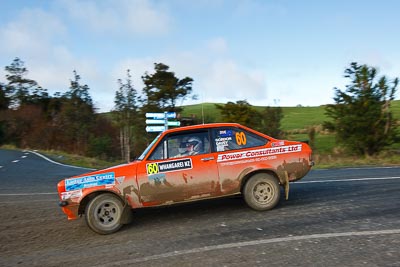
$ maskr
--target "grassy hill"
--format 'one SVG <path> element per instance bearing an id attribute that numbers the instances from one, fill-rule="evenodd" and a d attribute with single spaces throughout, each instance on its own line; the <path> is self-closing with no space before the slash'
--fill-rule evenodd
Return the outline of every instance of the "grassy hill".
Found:
<path id="1" fill-rule="evenodd" d="M 325 106 L 307 107 L 282 107 L 284 116 L 281 122 L 281 128 L 286 134 L 286 139 L 295 140 L 309 140 L 308 131 L 309 127 L 316 127 L 315 143 L 313 148 L 316 162 L 321 166 L 333 166 L 372 165 L 378 164 L 380 165 L 393 164 L 400 165 L 400 159 L 398 155 L 388 155 L 386 154 L 376 158 L 360 159 L 344 155 L 342 150 L 337 146 L 334 134 L 326 132 L 322 130 L 322 125 L 324 121 L 329 120 L 325 113 Z M 187 117 L 195 116 L 205 123 L 222 121 L 220 111 L 215 107 L 215 103 L 205 103 L 201 104 L 183 106 L 182 116 Z M 395 118 L 400 119 L 400 100 L 392 101 L 392 109 Z M 394 144 L 390 149 L 400 151 L 400 144 Z M 255 108 L 260 110 L 265 107 L 256 106 Z"/>
<path id="2" fill-rule="evenodd" d="M 306 129 L 312 126 L 317 126 L 321 125 L 324 121 L 329 119 L 325 114 L 325 106 L 305 107 L 298 106 L 300 107 L 282 107 L 283 112 L 284 116 L 281 123 L 282 130 L 287 131 Z M 196 118 L 204 118 L 204 123 L 212 122 L 216 122 L 221 121 L 221 115 L 219 111 L 215 106 L 215 104 L 222 104 L 220 103 L 202 103 L 204 104 L 189 105 L 183 106 L 182 116 L 189 117 L 195 114 Z M 400 100 L 392 101 L 392 110 L 394 114 L 395 118 L 400 119 Z M 265 107 L 259 106 L 255 106 L 255 108 L 260 110 Z"/>

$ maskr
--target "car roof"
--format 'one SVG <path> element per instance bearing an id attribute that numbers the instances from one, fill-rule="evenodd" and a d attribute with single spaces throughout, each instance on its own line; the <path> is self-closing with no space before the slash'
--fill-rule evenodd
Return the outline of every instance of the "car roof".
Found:
<path id="1" fill-rule="evenodd" d="M 200 124 L 187 126 L 183 126 L 181 127 L 168 129 L 165 133 L 179 132 L 189 130 L 196 130 L 208 128 L 225 127 L 240 127 L 247 128 L 240 124 L 236 123 L 209 123 L 205 124 Z"/>
<path id="2" fill-rule="evenodd" d="M 165 131 L 163 134 L 164 135 L 172 133 L 178 133 L 184 131 L 196 130 L 212 128 L 223 127 L 239 127 L 241 128 L 257 134 L 265 137 L 271 140 L 275 139 L 275 138 L 248 127 L 245 126 L 238 123 L 209 123 L 205 124 L 202 124 L 186 126 L 176 128 L 172 128 Z"/>

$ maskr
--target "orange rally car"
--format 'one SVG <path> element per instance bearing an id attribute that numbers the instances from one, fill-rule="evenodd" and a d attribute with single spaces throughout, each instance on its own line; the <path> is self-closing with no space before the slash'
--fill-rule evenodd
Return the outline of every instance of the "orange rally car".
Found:
<path id="1" fill-rule="evenodd" d="M 122 225 L 130 222 L 132 218 L 131 209 L 158 206 L 238 194 L 242 194 L 246 203 L 253 209 L 261 211 L 274 208 L 280 200 L 280 186 L 283 187 L 287 200 L 290 182 L 298 180 L 307 175 L 313 164 L 311 157 L 312 151 L 306 143 L 294 141 L 278 140 L 241 125 L 233 123 L 217 123 L 182 127 L 168 130 L 159 134 L 138 159 L 130 163 L 65 179 L 58 183 L 59 204 L 70 221 L 85 213 L 86 224 L 94 231 L 100 234 L 109 234 L 119 230 Z"/>

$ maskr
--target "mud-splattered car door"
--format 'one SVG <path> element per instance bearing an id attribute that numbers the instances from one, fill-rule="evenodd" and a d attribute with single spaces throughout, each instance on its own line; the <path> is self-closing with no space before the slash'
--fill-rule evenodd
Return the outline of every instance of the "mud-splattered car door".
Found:
<path id="1" fill-rule="evenodd" d="M 244 129 L 233 127 L 224 127 L 220 128 L 214 128 L 212 131 L 212 142 L 211 142 L 218 154 L 217 159 L 217 165 L 219 170 L 219 174 L 221 186 L 221 194 L 231 194 L 238 193 L 240 190 L 241 180 L 246 173 L 257 168 L 259 158 L 250 158 L 245 155 L 251 151 L 265 147 L 269 140 L 261 136 L 259 136 Z"/>
<path id="2" fill-rule="evenodd" d="M 162 204 L 170 202 L 178 202 L 200 198 L 206 198 L 219 193 L 219 181 L 218 172 L 216 164 L 217 156 L 215 153 L 211 153 L 209 133 L 207 129 L 200 130 L 168 135 L 163 138 L 158 144 L 150 156 L 138 166 L 138 183 L 141 199 L 144 205 L 153 205 Z"/>

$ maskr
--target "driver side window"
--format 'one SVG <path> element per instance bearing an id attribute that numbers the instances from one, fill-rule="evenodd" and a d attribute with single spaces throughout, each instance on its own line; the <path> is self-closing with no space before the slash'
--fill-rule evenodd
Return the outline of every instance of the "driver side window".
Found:
<path id="1" fill-rule="evenodd" d="M 208 136 L 208 131 L 203 131 L 201 132 L 193 132 L 172 136 L 167 140 L 168 152 L 168 158 L 176 158 L 189 156 L 198 155 L 206 153 L 209 153 L 210 149 L 209 141 Z"/>
<path id="2" fill-rule="evenodd" d="M 149 160 L 155 160 L 175 158 L 185 157 L 207 153 L 210 153 L 210 144 L 207 130 L 204 131 L 190 132 L 182 134 L 175 134 L 167 136 L 160 142 L 153 152 L 149 158 Z"/>

